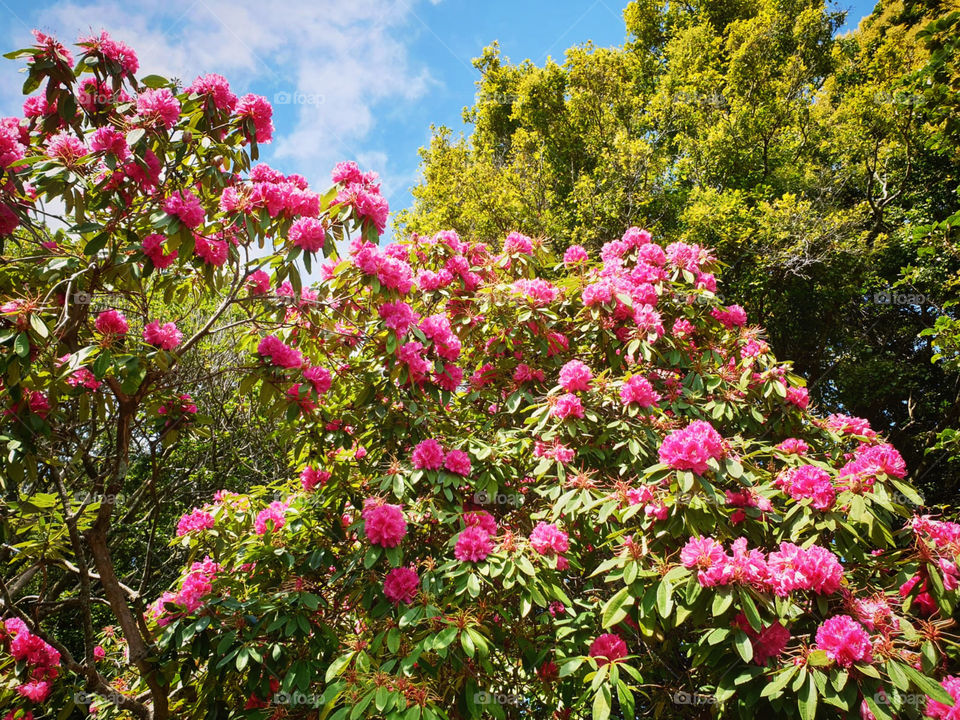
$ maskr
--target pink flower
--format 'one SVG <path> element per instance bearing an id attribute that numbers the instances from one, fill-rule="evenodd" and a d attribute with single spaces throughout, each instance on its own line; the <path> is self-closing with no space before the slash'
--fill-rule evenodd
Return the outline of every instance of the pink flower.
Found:
<path id="1" fill-rule="evenodd" d="M 386 597 L 395 605 L 402 603 L 410 604 L 414 599 L 419 589 L 420 579 L 416 571 L 410 567 L 393 568 L 386 576 L 383 585 L 383 590 Z"/>
<path id="2" fill-rule="evenodd" d="M 386 548 L 390 548 L 398 546 L 407 533 L 407 527 L 401 508 L 397 505 L 381 504 L 368 506 L 362 512 L 365 534 L 371 543 Z"/>
<path id="3" fill-rule="evenodd" d="M 504 252 L 508 254 L 512 254 L 516 253 L 530 255 L 532 254 L 533 247 L 531 238 L 523 235 L 517 232 L 511 232 L 507 237 L 504 243 Z"/>
<path id="4" fill-rule="evenodd" d="M 277 533 L 285 524 L 285 513 L 288 507 L 286 503 L 279 501 L 274 501 L 266 508 L 259 512 L 255 520 L 254 526 L 255 532 L 259 535 L 265 534 L 270 530 Z M 268 521 L 272 523 L 271 527 L 267 525 Z"/>
<path id="5" fill-rule="evenodd" d="M 383 320 L 385 326 L 395 330 L 398 336 L 404 335 L 412 325 L 416 324 L 419 319 L 419 315 L 413 311 L 411 307 L 406 303 L 402 301 L 386 303 L 379 306 L 378 313 Z"/>
<path id="6" fill-rule="evenodd" d="M 711 312 L 712 316 L 728 329 L 732 329 L 735 327 L 741 327 L 746 325 L 747 319 L 746 313 L 740 305 L 731 305 L 724 309 L 714 308 Z"/>
<path id="7" fill-rule="evenodd" d="M 135 53 L 131 48 L 121 41 L 114 40 L 106 31 L 102 31 L 99 37 L 93 36 L 81 39 L 80 44 L 89 46 L 91 51 L 98 52 L 109 61 L 117 64 L 120 68 L 120 75 L 135 75 L 139 68 L 139 62 Z"/>
<path id="8" fill-rule="evenodd" d="M 954 704 L 952 707 L 928 697 L 925 710 L 925 714 L 936 720 L 960 720 L 960 677 L 954 676 L 948 676 L 943 679 L 941 684 L 954 700 Z"/>
<path id="9" fill-rule="evenodd" d="M 802 455 L 809 451 L 809 446 L 803 440 L 795 438 L 788 438 L 775 447 L 782 452 L 788 454 Z"/>
<path id="10" fill-rule="evenodd" d="M 873 663 L 872 648 L 869 635 L 860 624 L 850 617 L 845 615 L 839 615 L 827 619 L 818 629 L 816 635 L 816 642 L 818 647 L 826 652 L 827 656 L 843 667 L 848 668 L 855 662 Z"/>
<path id="11" fill-rule="evenodd" d="M 439 470 L 444 465 L 444 450 L 440 443 L 434 439 L 428 439 L 419 443 L 414 449 L 411 457 L 413 466 L 418 469 L 433 470 Z"/>
<path id="12" fill-rule="evenodd" d="M 571 360 L 564 365 L 561 369 L 559 377 L 559 381 L 564 390 L 568 392 L 587 391 L 593 376 L 591 370 L 585 364 L 578 360 Z"/>
<path id="13" fill-rule="evenodd" d="M 290 229 L 288 236 L 295 246 L 299 247 L 309 252 L 317 252 L 323 248 L 325 237 L 325 232 L 323 224 L 320 220 L 309 217 L 303 217 L 294 222 Z"/>
<path id="14" fill-rule="evenodd" d="M 272 134 L 274 129 L 272 121 L 272 107 L 265 97 L 248 94 L 239 99 L 236 109 L 236 115 L 245 120 L 249 119 L 253 122 L 256 142 L 261 143 L 269 143 L 272 139 Z"/>
<path id="15" fill-rule="evenodd" d="M 127 333 L 129 329 L 127 321 L 123 314 L 115 310 L 107 310 L 99 314 L 95 321 L 95 326 L 96 330 L 105 335 L 123 335 Z"/>
<path id="16" fill-rule="evenodd" d="M 581 245 L 572 245 L 566 249 L 563 259 L 564 264 L 568 266 L 574 265 L 586 262 L 589 260 L 589 256 L 586 250 Z"/>
<path id="17" fill-rule="evenodd" d="M 491 553 L 493 548 L 490 536 L 483 528 L 476 526 L 471 526 L 462 531 L 457 538 L 454 553 L 455 557 L 462 562 L 481 562 Z"/>
<path id="18" fill-rule="evenodd" d="M 705 421 L 694 421 L 684 428 L 673 432 L 665 438 L 659 449 L 659 461 L 676 470 L 690 470 L 699 476 L 709 469 L 708 463 L 709 459 L 721 459 L 724 454 L 723 439 L 710 423 Z"/>
<path id="19" fill-rule="evenodd" d="M 512 291 L 517 295 L 525 297 L 534 307 L 542 307 L 550 304 L 556 299 L 559 293 L 556 287 L 551 283 L 540 278 L 532 279 L 521 279 L 514 282 L 512 286 Z"/>
<path id="20" fill-rule="evenodd" d="M 455 449 L 447 452 L 444 461 L 444 467 L 451 472 L 465 477 L 469 477 L 472 471 L 471 461 L 469 455 L 461 450 Z"/>
<path id="21" fill-rule="evenodd" d="M 810 400 L 807 388 L 803 387 L 795 387 L 791 386 L 787 388 L 786 395 L 786 402 L 795 406 L 802 410 L 807 408 Z"/>
<path id="22" fill-rule="evenodd" d="M 854 417 L 842 414 L 831 414 L 826 419 L 826 425 L 827 429 L 840 434 L 849 434 L 872 438 L 876 436 L 876 432 L 871 429 L 869 421 L 863 418 Z"/>
<path id="23" fill-rule="evenodd" d="M 775 622 L 771 625 L 762 628 L 760 632 L 754 630 L 743 613 L 739 613 L 734 620 L 734 624 L 745 632 L 750 639 L 753 650 L 753 662 L 762 666 L 766 665 L 769 659 L 778 657 L 783 651 L 790 638 L 790 631 L 779 622 Z"/>
<path id="24" fill-rule="evenodd" d="M 312 366 L 304 370 L 303 376 L 306 381 L 310 382 L 312 386 L 318 395 L 323 395 L 332 387 L 332 377 L 330 371 L 321 366 Z"/>
<path id="25" fill-rule="evenodd" d="M 119 160 L 123 161 L 130 157 L 130 153 L 125 136 L 122 132 L 110 126 L 103 126 L 94 131 L 90 140 L 90 149 L 95 152 L 100 152 L 109 153 L 115 156 Z"/>
<path id="26" fill-rule="evenodd" d="M 613 289 L 610 283 L 606 281 L 590 284 L 585 287 L 582 294 L 582 301 L 586 307 L 609 303 L 613 297 Z"/>
<path id="27" fill-rule="evenodd" d="M 183 224 L 192 229 L 197 227 L 204 222 L 205 214 L 198 198 L 191 191 L 177 190 L 164 201 L 163 208 L 165 212 L 178 218 Z"/>
<path id="28" fill-rule="evenodd" d="M 62 131 L 48 140 L 46 149 L 48 157 L 61 161 L 64 165 L 70 165 L 88 153 L 86 145 L 79 139 L 67 131 Z"/>
<path id="29" fill-rule="evenodd" d="M 720 543 L 710 537 L 691 537 L 681 551 L 680 559 L 683 565 L 688 568 L 697 568 L 700 572 L 708 571 L 715 567 L 724 565 L 726 561 L 726 556 Z"/>
<path id="30" fill-rule="evenodd" d="M 100 645 L 96 645 L 93 650 L 93 655 L 96 660 L 102 660 L 106 655 L 104 648 Z"/>
<path id="31" fill-rule="evenodd" d="M 286 368 L 299 368 L 303 363 L 303 358 L 301 352 L 285 344 L 275 336 L 269 335 L 260 340 L 258 345 L 257 352 L 262 356 L 270 358 L 273 364 L 279 367 Z"/>
<path id="32" fill-rule="evenodd" d="M 269 274 L 262 270 L 257 270 L 250 274 L 248 278 L 248 283 L 251 294 L 262 294 L 269 291 L 271 282 Z"/>
<path id="33" fill-rule="evenodd" d="M 313 490 L 318 486 L 324 486 L 331 476 L 330 472 L 321 470 L 308 466 L 301 473 L 301 484 L 304 490 L 309 491 Z"/>
<path id="34" fill-rule="evenodd" d="M 767 583 L 777 596 L 784 597 L 796 590 L 809 590 L 826 595 L 832 594 L 839 590 L 843 573 L 843 568 L 836 556 L 825 548 L 815 545 L 805 549 L 788 542 L 782 542 L 779 551 L 770 553 L 767 559 Z"/>
<path id="35" fill-rule="evenodd" d="M 176 125 L 180 112 L 180 103 L 167 88 L 147 89 L 137 96 L 137 113 L 145 123 L 150 125 L 159 124 L 169 130 Z"/>
<path id="36" fill-rule="evenodd" d="M 479 527 L 493 537 L 498 531 L 497 523 L 493 516 L 487 511 L 480 510 L 464 513 L 463 519 L 467 527 Z"/>
<path id="37" fill-rule="evenodd" d="M 36 703 L 44 702 L 49 696 L 52 688 L 50 681 L 41 680 L 37 680 L 28 683 L 22 684 L 17 687 L 17 692 L 22 696 Z"/>
<path id="38" fill-rule="evenodd" d="M 228 81 L 222 76 L 217 74 L 208 74 L 197 77 L 191 85 L 187 87 L 185 92 L 209 98 L 216 109 L 232 113 L 237 104 L 237 98 L 230 90 Z"/>
<path id="39" fill-rule="evenodd" d="M 191 513 L 183 515 L 179 520 L 176 531 L 176 536 L 179 537 L 191 532 L 212 529 L 215 525 L 215 520 L 212 514 L 196 507 Z"/>
<path id="40" fill-rule="evenodd" d="M 572 416 L 578 418 L 584 418 L 584 410 L 579 398 L 575 395 L 569 393 L 559 396 L 552 411 L 552 415 L 560 419 L 565 419 Z"/>
<path id="41" fill-rule="evenodd" d="M 812 499 L 811 505 L 818 510 L 828 510 L 834 505 L 836 497 L 836 489 L 833 485 L 829 474 L 824 470 L 812 465 L 805 465 L 785 471 L 774 483 L 781 488 L 795 500 Z"/>
<path id="42" fill-rule="evenodd" d="M 568 534 L 560 530 L 556 525 L 551 523 L 539 522 L 530 535 L 530 543 L 534 550 L 542 555 L 558 555 L 566 552 L 569 548 Z"/>
<path id="43" fill-rule="evenodd" d="M 182 340 L 182 334 L 173 322 L 168 322 L 161 326 L 158 321 L 153 321 L 145 326 L 143 333 L 143 338 L 148 344 L 156 346 L 166 350 L 171 350 L 177 346 Z"/>
<path id="44" fill-rule="evenodd" d="M 660 398 L 659 394 L 654 391 L 652 386 L 646 378 L 635 374 L 626 380 L 620 390 L 620 397 L 623 404 L 628 405 L 635 403 L 641 407 L 649 407 L 657 404 Z"/>
<path id="45" fill-rule="evenodd" d="M 178 251 L 174 250 L 168 254 L 164 252 L 163 247 L 166 239 L 163 235 L 157 234 L 152 234 L 145 237 L 142 246 L 142 251 L 151 261 L 154 266 L 158 269 L 164 269 L 170 265 L 178 256 Z"/>
<path id="46" fill-rule="evenodd" d="M 614 663 L 624 658 L 628 655 L 628 649 L 625 642 L 616 634 L 608 633 L 599 636 L 593 641 L 589 649 L 589 656 L 597 659 L 597 665 L 602 666 L 608 663 Z"/>

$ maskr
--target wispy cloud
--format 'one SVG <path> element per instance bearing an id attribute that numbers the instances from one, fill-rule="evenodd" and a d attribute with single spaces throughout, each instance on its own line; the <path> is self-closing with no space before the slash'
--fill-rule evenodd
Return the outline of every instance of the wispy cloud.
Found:
<path id="1" fill-rule="evenodd" d="M 436 82 L 425 67 L 412 60 L 408 43 L 417 31 L 415 0 L 325 0 L 321 2 L 232 0 L 97 0 L 93 2 L 64 2 L 23 10 L 0 2 L 0 17 L 7 16 L 6 31 L 0 38 L 8 48 L 29 44 L 29 28 L 36 27 L 56 34 L 65 42 L 104 28 L 136 49 L 141 62 L 141 72 L 175 77 L 187 83 L 204 71 L 224 74 L 238 92 L 256 91 L 275 103 L 276 141 L 266 154 L 288 171 L 299 171 L 317 184 L 326 182 L 331 165 L 344 157 L 370 162 L 385 177 L 390 163 L 386 147 L 378 147 L 375 137 L 379 119 L 421 99 Z M 0 74 L 0 108 L 10 113 L 18 109 L 20 78 L 9 63 Z"/>

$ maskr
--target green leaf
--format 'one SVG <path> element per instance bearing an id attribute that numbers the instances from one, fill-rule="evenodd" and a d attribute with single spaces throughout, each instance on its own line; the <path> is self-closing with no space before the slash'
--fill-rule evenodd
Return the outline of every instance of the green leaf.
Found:
<path id="1" fill-rule="evenodd" d="M 794 665 L 789 665 L 786 669 L 778 674 L 773 681 L 765 685 L 761 693 L 761 697 L 777 697 L 797 672 L 799 668 Z"/>
<path id="2" fill-rule="evenodd" d="M 602 612 L 602 627 L 607 628 L 620 622 L 626 617 L 627 613 L 626 609 L 634 603 L 635 599 L 630 593 L 629 587 L 624 587 L 608 600 Z"/>
<path id="3" fill-rule="evenodd" d="M 330 683 L 332 679 L 341 674 L 343 670 L 347 667 L 353 658 L 355 653 L 351 652 L 336 659 L 329 666 L 325 675 L 325 682 Z"/>
<path id="4" fill-rule="evenodd" d="M 606 720 L 610 717 L 611 709 L 611 693 L 609 687 L 605 685 L 600 687 L 595 696 L 593 705 L 592 720 Z"/>
<path id="5" fill-rule="evenodd" d="M 753 657 L 753 650 L 751 641 L 744 631 L 739 630 L 734 633 L 734 645 L 738 652 L 745 662 L 750 662 Z"/>
<path id="6" fill-rule="evenodd" d="M 810 675 L 806 683 L 800 690 L 798 694 L 798 703 L 801 720 L 814 720 L 816 715 L 818 696 L 813 676 Z"/>
<path id="7" fill-rule="evenodd" d="M 140 83 L 149 88 L 155 89 L 169 85 L 170 80 L 158 75 L 152 74 L 140 79 Z"/>
<path id="8" fill-rule="evenodd" d="M 914 685 L 923 692 L 935 700 L 951 707 L 955 704 L 952 697 L 939 682 L 921 673 L 911 666 L 903 664 L 902 668 Z"/>

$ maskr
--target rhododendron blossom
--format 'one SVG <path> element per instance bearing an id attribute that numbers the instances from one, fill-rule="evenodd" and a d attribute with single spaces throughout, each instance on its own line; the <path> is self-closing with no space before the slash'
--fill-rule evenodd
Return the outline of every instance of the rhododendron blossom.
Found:
<path id="1" fill-rule="evenodd" d="M 383 585 L 384 595 L 395 605 L 402 603 L 412 603 L 419 589 L 420 579 L 416 571 L 409 567 L 393 568 L 385 577 Z"/>
<path id="2" fill-rule="evenodd" d="M 845 615 L 839 615 L 830 618 L 823 622 L 816 632 L 816 642 L 818 647 L 826 652 L 827 656 L 841 666 L 848 668 L 855 662 L 864 662 L 869 663 L 873 661 L 872 648 L 869 635 L 860 624 L 850 617 Z"/>
<path id="3" fill-rule="evenodd" d="M 372 544 L 387 548 L 396 547 L 407 534 L 407 525 L 401 509 L 398 505 L 380 504 L 365 508 L 362 514 L 365 534 Z"/>
<path id="4" fill-rule="evenodd" d="M 614 663 L 624 658 L 628 655 L 627 645 L 618 635 L 610 633 L 599 635 L 591 644 L 588 653 L 590 657 L 596 658 L 598 665 L 602 666 L 609 663 Z"/>
<path id="5" fill-rule="evenodd" d="M 684 428 L 673 432 L 665 438 L 659 449 L 660 461 L 672 468 L 680 470 L 690 470 L 699 475 L 704 473 L 709 469 L 708 460 L 722 458 L 724 453 L 723 439 L 707 421 L 694 421 Z"/>

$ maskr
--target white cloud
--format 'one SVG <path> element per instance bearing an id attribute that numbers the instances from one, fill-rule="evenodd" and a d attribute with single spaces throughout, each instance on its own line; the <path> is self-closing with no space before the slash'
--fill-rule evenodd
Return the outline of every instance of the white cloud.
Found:
<path id="1" fill-rule="evenodd" d="M 386 179 L 389 156 L 370 139 L 379 118 L 421 98 L 435 83 L 427 69 L 412 62 L 406 42 L 418 31 L 410 26 L 418 0 L 325 0 L 309 3 L 292 0 L 163 0 L 95 0 L 91 2 L 64 2 L 12 16 L 4 42 L 8 48 L 29 44 L 29 26 L 57 34 L 65 43 L 103 28 L 138 51 L 142 74 L 159 74 L 189 82 L 200 72 L 217 72 L 227 76 L 237 94 L 250 91 L 265 94 L 275 105 L 275 120 L 279 126 L 273 147 L 265 152 L 284 170 L 300 172 L 319 185 L 328 181 L 330 167 L 340 159 L 367 160 Z M 17 110 L 20 104 L 18 76 L 9 62 L 0 74 L 0 106 L 9 113 Z"/>

